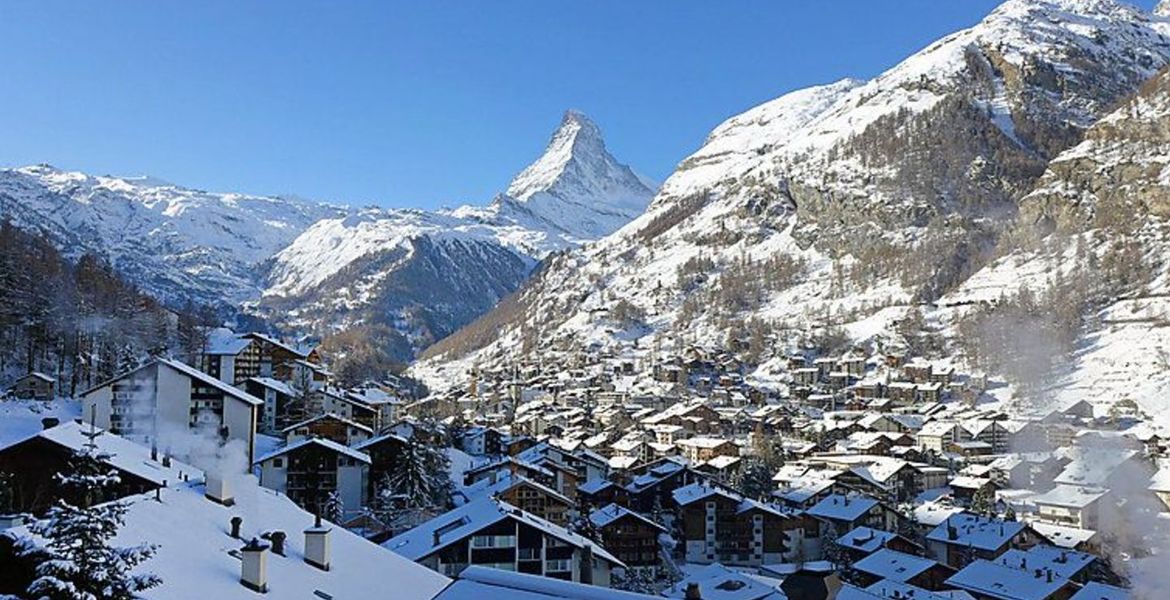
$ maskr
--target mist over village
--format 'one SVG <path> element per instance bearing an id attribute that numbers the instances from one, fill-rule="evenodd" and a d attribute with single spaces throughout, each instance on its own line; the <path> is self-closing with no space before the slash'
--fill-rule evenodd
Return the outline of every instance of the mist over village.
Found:
<path id="1" fill-rule="evenodd" d="M 365 3 L 330 6 L 295 0 L 286 5 L 127 6 L 58 2 L 0 7 L 0 32 L 13 50 L 0 147 L 0 599 L 777 600 L 1155 600 L 1170 598 L 1170 0 L 1008 0 L 713 4 Z"/>

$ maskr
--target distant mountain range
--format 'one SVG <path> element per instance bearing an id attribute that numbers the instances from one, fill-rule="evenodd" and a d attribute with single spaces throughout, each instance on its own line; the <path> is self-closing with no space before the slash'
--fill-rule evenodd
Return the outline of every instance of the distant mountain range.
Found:
<path id="1" fill-rule="evenodd" d="M 354 326 L 385 325 L 391 330 L 393 352 L 402 359 L 467 323 L 517 288 L 537 262 L 549 254 L 609 234 L 642 212 L 657 187 L 608 154 L 598 126 L 578 111 L 568 111 L 541 158 L 520 173 L 505 192 L 485 206 L 464 206 L 454 210 L 355 209 L 290 198 L 204 192 L 149 178 L 97 176 L 59 170 L 47 165 L 0 170 L 0 214 L 25 230 L 45 232 L 68 256 L 91 252 L 107 259 L 124 275 L 160 299 L 176 305 L 188 300 L 207 305 L 226 305 L 265 316 L 278 326 L 322 334 Z"/>

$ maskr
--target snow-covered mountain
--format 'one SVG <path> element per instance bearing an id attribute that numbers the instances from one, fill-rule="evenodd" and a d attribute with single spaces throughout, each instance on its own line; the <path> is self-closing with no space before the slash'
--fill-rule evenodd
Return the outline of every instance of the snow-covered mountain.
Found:
<path id="1" fill-rule="evenodd" d="M 1166 352 L 1170 345 L 1170 262 L 1165 259 L 1170 255 L 1170 68 L 1145 84 L 1135 96 L 1093 126 L 1082 141 L 1053 160 L 1034 191 L 1023 197 L 1016 235 L 1020 238 L 1006 255 L 991 263 L 942 299 L 942 312 L 953 322 L 972 306 L 993 304 L 1024 293 L 1042 299 L 1041 311 L 1055 314 L 1070 306 L 1087 314 L 1086 322 L 1075 341 L 1076 352 L 1049 387 L 1050 403 L 1065 404 L 1081 400 L 1110 406 L 1122 401 L 1132 401 L 1170 427 L 1170 359 Z"/>
<path id="2" fill-rule="evenodd" d="M 638 336 L 658 344 L 715 341 L 746 332 L 745 318 L 767 321 L 769 331 L 787 332 L 783 343 L 805 341 L 839 326 L 856 339 L 887 332 L 912 303 L 935 300 L 960 284 L 990 258 L 1002 234 L 1014 221 L 1021 200 L 1036 184 L 1052 158 L 1080 142 L 1089 127 L 1163 67 L 1170 56 L 1170 25 L 1163 19 L 1111 0 L 1008 0 L 975 26 L 941 39 L 870 81 L 848 80 L 793 92 L 730 119 L 715 128 L 701 148 L 681 163 L 642 216 L 600 242 L 552 260 L 513 301 L 429 350 L 419 373 L 434 373 L 472 353 L 483 362 L 519 346 L 523 336 L 608 344 Z M 621 302 L 623 319 L 605 316 Z"/>
<path id="3" fill-rule="evenodd" d="M 404 359 L 484 313 L 525 280 L 534 266 L 551 252 L 571 248 L 611 233 L 644 211 L 656 187 L 616 160 L 606 149 L 599 127 L 580 112 L 568 110 L 542 156 L 516 176 L 506 191 L 487 205 L 436 211 L 371 209 L 319 221 L 271 258 L 265 269 L 266 288 L 256 310 L 281 324 L 324 332 L 359 326 L 388 325 L 396 334 L 395 353 Z"/>
<path id="4" fill-rule="evenodd" d="M 43 231 L 69 256 L 89 252 L 106 258 L 125 276 L 156 296 L 178 304 L 187 298 L 209 305 L 234 304 L 258 294 L 255 266 L 284 247 L 315 221 L 343 213 L 341 208 L 291 198 L 208 192 L 182 187 L 147 177 L 92 176 L 43 165 L 0 170 L 0 215 L 23 229 Z"/>

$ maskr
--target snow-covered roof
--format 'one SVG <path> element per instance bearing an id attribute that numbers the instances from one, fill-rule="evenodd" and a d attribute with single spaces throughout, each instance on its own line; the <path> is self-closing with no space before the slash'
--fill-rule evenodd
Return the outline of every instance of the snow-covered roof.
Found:
<path id="1" fill-rule="evenodd" d="M 76 452 L 80 452 L 91 439 L 87 434 L 98 433 L 92 439 L 99 453 L 108 455 L 105 462 L 122 471 L 129 473 L 160 486 L 165 484 L 171 486 L 181 485 L 182 476 L 186 475 L 190 479 L 203 479 L 203 472 L 197 468 L 172 459 L 169 468 L 161 464 L 162 452 L 159 461 L 150 459 L 150 449 L 114 434 L 108 433 L 101 429 L 73 421 L 67 421 L 54 427 L 40 431 L 22 441 L 35 438 L 47 440 Z"/>
<path id="2" fill-rule="evenodd" d="M 971 513 L 963 512 L 950 517 L 933 529 L 927 536 L 928 540 L 973 547 L 977 549 L 993 551 L 1002 547 L 1024 530 L 1025 525 L 1019 522 L 998 520 Z M 955 534 L 953 538 L 949 532 L 952 527 Z"/>
<path id="3" fill-rule="evenodd" d="M 1039 505 L 1048 505 L 1069 508 L 1084 509 L 1108 494 L 1107 490 L 1060 484 L 1042 494 L 1037 495 L 1032 498 L 1032 502 Z"/>
<path id="4" fill-rule="evenodd" d="M 932 592 L 904 582 L 889 580 L 882 580 L 866 588 L 862 594 L 857 594 L 852 586 L 845 585 L 837 596 L 837 600 L 888 600 L 892 598 L 904 598 L 908 600 L 976 600 L 964 591 L 956 591 Z M 847 592 L 849 588 L 853 589 Z"/>
<path id="5" fill-rule="evenodd" d="M 1129 590 L 1120 588 L 1097 582 L 1090 582 L 1068 599 L 1070 600 L 1129 600 L 1130 596 Z"/>
<path id="6" fill-rule="evenodd" d="M 608 505 L 592 512 L 589 516 L 591 523 L 597 527 L 603 528 L 624 517 L 629 516 L 635 518 L 652 527 L 665 531 L 665 528 L 648 518 L 617 504 L 612 503 Z"/>
<path id="7" fill-rule="evenodd" d="M 933 560 L 884 548 L 852 564 L 856 570 L 883 578 L 901 582 L 907 581 L 929 570 L 938 564 Z"/>
<path id="8" fill-rule="evenodd" d="M 1063 548 L 1073 548 L 1090 541 L 1097 535 L 1096 531 L 1038 521 L 1030 521 L 1029 526 L 1040 535 L 1054 545 Z"/>
<path id="9" fill-rule="evenodd" d="M 420 560 L 437 552 L 448 546 L 500 521 L 511 519 L 535 528 L 548 535 L 578 548 L 591 547 L 594 556 L 624 567 L 623 563 L 595 542 L 541 518 L 521 510 L 505 502 L 486 497 L 481 497 L 404 532 L 384 542 L 382 546 L 413 560 Z"/>
<path id="10" fill-rule="evenodd" d="M 252 341 L 250 338 L 238 334 L 227 328 L 220 327 L 212 330 L 208 333 L 207 342 L 205 346 L 204 353 L 210 355 L 236 355 L 243 351 Z"/>
<path id="11" fill-rule="evenodd" d="M 640 594 L 535 575 L 500 570 L 476 565 L 472 565 L 462 571 L 456 580 L 436 596 L 434 600 L 652 600 L 660 597 Z"/>
<path id="12" fill-rule="evenodd" d="M 253 600 L 259 595 L 240 584 L 241 562 L 236 553 L 248 540 L 276 530 L 286 532 L 285 557 L 268 552 L 268 597 L 292 600 L 320 600 L 324 598 L 363 598 L 373 590 L 394 590 L 395 600 L 430 600 L 451 582 L 448 578 L 390 552 L 336 525 L 330 529 L 331 561 L 328 572 L 305 563 L 303 530 L 314 525 L 314 516 L 295 505 L 288 497 L 259 486 L 253 476 L 242 476 L 232 482 L 235 505 L 227 507 L 205 498 L 202 483 L 162 490 L 159 502 L 150 494 L 125 499 L 128 509 L 114 543 L 123 546 L 150 543 L 158 545 L 157 554 L 138 568 L 161 577 L 162 585 L 140 593 L 142 598 L 166 600 L 238 599 Z M 231 518 L 242 517 L 241 540 L 229 536 Z"/>
<path id="13" fill-rule="evenodd" d="M 774 586 L 750 575 L 730 569 L 720 564 L 716 563 L 700 568 L 661 594 L 668 598 L 684 598 L 689 584 L 697 582 L 702 600 L 784 600 L 785 595 Z"/>
<path id="14" fill-rule="evenodd" d="M 1045 600 L 1069 584 L 1068 580 L 1054 575 L 1050 578 L 1046 571 L 1038 576 L 1035 571 L 1027 571 L 1006 567 L 996 563 L 984 560 L 976 560 L 946 580 L 946 584 L 980 595 L 1003 600 Z"/>
<path id="15" fill-rule="evenodd" d="M 1071 447 L 1064 450 L 1071 461 L 1055 479 L 1054 483 L 1087 486 L 1106 487 L 1106 483 L 1114 471 L 1137 454 L 1135 450 L 1075 447 Z"/>
<path id="16" fill-rule="evenodd" d="M 853 522 L 865 515 L 874 507 L 879 504 L 878 500 L 865 496 L 851 496 L 834 494 L 825 498 L 806 511 L 809 515 L 819 518 L 836 520 L 848 522 Z"/>
<path id="17" fill-rule="evenodd" d="M 309 445 L 317 445 L 367 464 L 371 463 L 371 459 L 369 455 L 326 438 L 314 437 L 309 437 L 300 440 L 271 452 L 255 460 L 253 464 L 261 464 L 273 458 L 284 455 Z"/>
<path id="18" fill-rule="evenodd" d="M 1048 545 L 1036 545 L 1026 551 L 1015 549 L 1010 549 L 993 561 L 1004 566 L 1024 570 L 1032 570 L 1040 568 L 1051 569 L 1054 574 L 1067 579 L 1071 579 L 1088 567 L 1097 559 L 1094 555 Z"/>
<path id="19" fill-rule="evenodd" d="M 293 397 L 298 396 L 298 392 L 286 383 L 271 377 L 252 377 L 248 380 L 263 386 L 274 390 L 286 396 Z"/>
<path id="20" fill-rule="evenodd" d="M 898 536 L 893 533 L 864 526 L 860 526 L 843 535 L 838 538 L 837 543 L 843 547 L 866 552 L 873 552 L 883 547 L 885 543 Z"/>

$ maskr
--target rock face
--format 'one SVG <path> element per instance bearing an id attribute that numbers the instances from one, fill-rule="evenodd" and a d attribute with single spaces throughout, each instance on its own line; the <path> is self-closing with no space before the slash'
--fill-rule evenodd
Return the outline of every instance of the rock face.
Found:
<path id="1" fill-rule="evenodd" d="M 514 301 L 429 351 L 422 371 L 476 351 L 483 361 L 538 330 L 543 339 L 621 340 L 632 333 L 601 316 L 618 301 L 633 303 L 645 316 L 643 332 L 657 343 L 672 341 L 721 341 L 749 316 L 770 321 L 773 327 L 800 332 L 842 324 L 859 336 L 883 328 L 897 308 L 913 301 L 934 300 L 959 285 L 986 261 L 1002 232 L 1016 220 L 1020 198 L 1032 190 L 1054 156 L 1079 143 L 1089 127 L 1163 67 L 1170 56 L 1168 22 L 1111 0 L 1008 0 L 974 27 L 945 37 L 868 82 L 849 80 L 793 92 L 726 121 L 713 131 L 701 148 L 681 163 L 643 215 L 604 240 L 550 262 Z"/>
<path id="2" fill-rule="evenodd" d="M 1038 188 L 1021 201 L 1021 221 L 1026 225 L 1037 225 L 1043 233 L 1057 229 L 1066 232 L 1082 231 L 1088 228 L 1117 226 L 1127 221 L 1134 227 L 1140 227 L 1145 219 L 1170 219 L 1170 72 L 1165 71 L 1141 87 L 1137 95 L 1091 128 L 1082 143 L 1057 157 L 1050 165 Z"/>
<path id="3" fill-rule="evenodd" d="M 387 326 L 392 332 L 394 354 L 403 361 L 479 316 L 521 285 L 538 261 L 550 254 L 608 234 L 643 212 L 655 188 L 609 154 L 596 124 L 577 111 L 568 111 L 541 157 L 518 175 L 509 186 L 488 205 L 433 212 L 413 210 L 364 210 L 347 216 L 320 220 L 265 264 L 265 292 L 253 309 L 281 325 L 324 332 L 360 326 Z"/>
<path id="4" fill-rule="evenodd" d="M 1053 408 L 1082 400 L 1107 407 L 1123 401 L 1133 402 L 1164 427 L 1170 427 L 1170 377 L 1164 349 L 1170 344 L 1170 273 L 1166 257 L 1170 255 L 1170 70 L 1164 70 L 1129 99 L 1088 129 L 1081 143 L 1056 156 L 1034 190 L 1020 201 L 1020 214 L 1013 242 L 1004 256 L 984 267 L 943 299 L 942 304 L 961 315 L 962 307 L 994 304 L 1025 292 L 1048 303 L 1041 310 L 1052 313 L 1072 298 L 1086 317 L 1062 372 L 1046 389 Z"/>
<path id="5" fill-rule="evenodd" d="M 233 305 L 259 293 L 254 267 L 291 242 L 315 221 L 343 213 L 341 208 L 289 198 L 208 192 L 186 188 L 149 178 L 99 177 L 42 166 L 0 170 L 0 214 L 22 229 L 45 232 L 68 257 L 87 252 L 107 258 L 121 273 L 153 295 L 176 305 L 187 299 L 210 305 Z"/>

